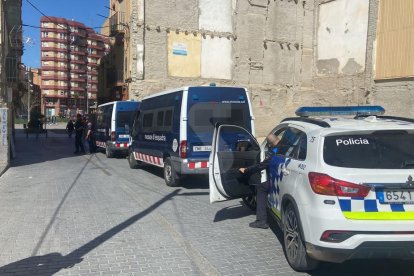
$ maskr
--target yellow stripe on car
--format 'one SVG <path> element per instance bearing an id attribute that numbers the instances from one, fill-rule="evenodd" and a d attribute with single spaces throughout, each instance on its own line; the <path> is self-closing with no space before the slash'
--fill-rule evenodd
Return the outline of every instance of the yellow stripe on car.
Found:
<path id="1" fill-rule="evenodd" d="M 348 219 L 361 220 L 414 220 L 414 212 L 343 212 L 344 216 Z"/>

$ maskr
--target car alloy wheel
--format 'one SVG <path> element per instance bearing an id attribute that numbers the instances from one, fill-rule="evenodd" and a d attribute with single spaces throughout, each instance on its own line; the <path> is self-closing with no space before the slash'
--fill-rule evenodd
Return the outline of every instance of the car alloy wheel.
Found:
<path id="1" fill-rule="evenodd" d="M 306 248 L 302 237 L 301 230 L 300 220 L 294 207 L 291 203 L 287 205 L 283 214 L 283 223 L 284 245 L 284 249 L 287 260 L 291 267 L 297 271 L 309 271 L 314 269 L 318 267 L 319 262 L 309 257 L 306 251 Z"/>

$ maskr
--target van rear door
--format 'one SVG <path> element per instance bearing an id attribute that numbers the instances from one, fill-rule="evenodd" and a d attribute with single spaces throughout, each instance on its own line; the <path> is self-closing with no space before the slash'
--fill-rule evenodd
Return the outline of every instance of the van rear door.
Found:
<path id="1" fill-rule="evenodd" d="M 242 127 L 252 133 L 252 116 L 248 96 L 244 88 L 230 87 L 190 87 L 188 92 L 187 109 L 188 114 L 187 139 L 187 157 L 195 159 L 208 159 L 211 151 L 211 144 L 215 123 L 226 124 L 230 124 Z"/>
<path id="2" fill-rule="evenodd" d="M 116 106 L 115 125 L 115 138 L 117 143 L 129 143 L 129 134 L 133 124 L 134 116 L 138 108 L 138 102 L 118 102 Z"/>

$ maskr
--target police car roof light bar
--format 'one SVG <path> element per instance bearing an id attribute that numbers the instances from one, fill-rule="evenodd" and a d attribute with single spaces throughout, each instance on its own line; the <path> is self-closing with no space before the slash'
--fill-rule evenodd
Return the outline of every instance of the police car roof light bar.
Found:
<path id="1" fill-rule="evenodd" d="M 321 116 L 349 116 L 353 115 L 360 116 L 372 116 L 381 115 L 385 113 L 385 109 L 380 106 L 335 106 L 331 107 L 301 107 L 296 110 L 295 114 L 300 117 Z"/>

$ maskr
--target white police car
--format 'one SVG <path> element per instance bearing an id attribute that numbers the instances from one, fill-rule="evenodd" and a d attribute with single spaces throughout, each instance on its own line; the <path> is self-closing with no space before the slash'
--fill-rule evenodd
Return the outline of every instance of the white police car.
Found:
<path id="1" fill-rule="evenodd" d="M 271 131 L 281 138 L 278 148 L 278 154 L 272 159 L 269 167 L 270 189 L 268 205 L 283 232 L 285 253 L 288 262 L 295 270 L 302 271 L 314 269 L 319 261 L 338 262 L 359 258 L 387 258 L 414 259 L 414 119 L 383 116 L 384 108 L 377 106 L 369 107 L 333 107 L 329 108 L 305 107 L 297 110 L 298 117 L 285 119 Z M 254 137 L 241 127 L 226 125 L 218 125 L 215 130 L 211 155 L 209 177 L 211 202 L 254 196 L 254 188 L 239 175 L 237 168 L 249 166 L 264 157 L 265 144 L 259 146 Z M 319 120 L 309 116 L 320 116 Z M 262 180 L 266 174 L 262 171 Z"/>

